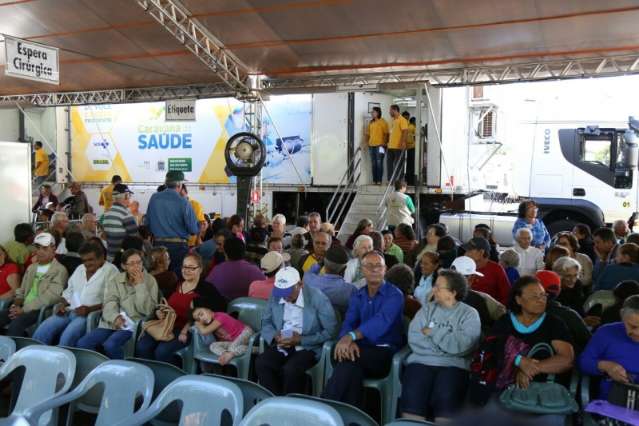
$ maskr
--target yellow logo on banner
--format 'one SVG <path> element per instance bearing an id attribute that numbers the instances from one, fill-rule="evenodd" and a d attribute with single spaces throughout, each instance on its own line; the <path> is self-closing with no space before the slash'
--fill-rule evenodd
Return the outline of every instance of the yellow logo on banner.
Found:
<path id="1" fill-rule="evenodd" d="M 221 183 L 229 183 L 229 178 L 224 169 L 226 164 L 224 154 L 225 147 L 229 137 L 225 129 L 224 125 L 229 115 L 231 108 L 225 105 L 218 105 L 214 107 L 215 115 L 219 121 L 222 131 L 218 139 L 215 143 L 215 147 L 209 158 L 199 179 L 198 183 L 206 183 L 210 182 Z"/>

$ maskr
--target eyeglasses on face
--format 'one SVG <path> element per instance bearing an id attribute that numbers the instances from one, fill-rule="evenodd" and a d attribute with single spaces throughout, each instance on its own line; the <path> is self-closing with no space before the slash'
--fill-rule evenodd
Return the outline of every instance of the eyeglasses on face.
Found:
<path id="1" fill-rule="evenodd" d="M 199 266 L 193 266 L 183 265 L 181 270 L 194 271 L 200 268 Z"/>

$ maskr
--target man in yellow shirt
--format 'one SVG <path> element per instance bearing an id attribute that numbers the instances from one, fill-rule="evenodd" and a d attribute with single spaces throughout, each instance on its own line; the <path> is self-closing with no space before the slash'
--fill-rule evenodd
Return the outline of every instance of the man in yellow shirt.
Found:
<path id="1" fill-rule="evenodd" d="M 387 122 L 382 117 L 382 112 L 380 107 L 372 107 L 372 120 L 369 122 L 366 134 L 371 161 L 373 184 L 377 185 L 381 185 L 383 176 L 383 171 L 384 149 L 388 142 L 389 131 Z"/>
<path id="2" fill-rule="evenodd" d="M 43 148 L 42 142 L 36 140 L 35 145 L 35 165 L 34 174 L 36 178 L 35 184 L 39 187 L 43 183 L 45 182 L 49 174 L 49 159 L 47 154 Z"/>
<path id="3" fill-rule="evenodd" d="M 416 121 L 415 117 L 410 117 L 410 115 L 406 110 L 402 115 L 405 119 L 409 121 L 409 126 L 408 131 L 406 159 L 407 163 L 406 168 L 406 181 L 408 186 L 414 186 L 415 178 L 415 149 L 416 127 Z"/>
<path id="4" fill-rule="evenodd" d="M 196 219 L 200 226 L 200 234 L 196 235 L 191 235 L 188 240 L 188 246 L 193 247 L 197 246 L 201 244 L 201 240 L 200 236 L 206 228 L 207 224 L 202 205 L 198 201 L 193 199 L 189 197 L 187 188 L 184 184 L 179 194 L 184 198 L 188 199 L 194 212 Z"/>
<path id="5" fill-rule="evenodd" d="M 393 119 L 388 146 L 387 155 L 387 174 L 390 179 L 395 169 L 396 165 L 399 161 L 403 150 L 407 149 L 409 126 L 408 121 L 400 115 L 400 110 L 398 105 L 394 104 L 390 108 L 390 114 Z M 395 175 L 395 180 L 404 179 L 404 164 L 402 163 L 396 176 Z"/>
<path id="6" fill-rule="evenodd" d="M 102 189 L 99 199 L 99 205 L 104 207 L 105 212 L 111 209 L 113 202 L 112 196 L 114 185 L 122 183 L 122 178 L 118 175 L 114 175 L 111 180 L 111 184 Z"/>

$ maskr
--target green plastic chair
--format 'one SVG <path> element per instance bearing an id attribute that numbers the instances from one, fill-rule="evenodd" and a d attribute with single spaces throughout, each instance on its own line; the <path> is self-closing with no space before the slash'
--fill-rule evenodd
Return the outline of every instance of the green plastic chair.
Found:
<path id="1" fill-rule="evenodd" d="M 98 327 L 102 312 L 102 310 L 96 310 L 88 314 L 87 319 L 86 327 L 86 332 L 87 334 Z"/>
<path id="2" fill-rule="evenodd" d="M 262 401 L 274 397 L 274 394 L 270 391 L 257 383 L 239 378 L 206 373 L 205 376 L 217 377 L 217 378 L 226 380 L 235 384 L 239 387 L 242 393 L 244 402 L 244 415 L 246 415 L 253 407 Z"/>
<path id="3" fill-rule="evenodd" d="M 14 340 L 9 337 L 5 336 L 0 336 L 0 359 L 4 362 L 8 361 L 8 360 L 16 351 L 16 344 Z"/>
<path id="4" fill-rule="evenodd" d="M 96 368 L 110 359 L 101 353 L 86 349 L 70 347 L 63 347 L 73 353 L 76 359 L 76 371 L 71 388 L 73 390 Z M 85 395 L 78 399 L 73 401 L 69 404 L 66 422 L 67 426 L 73 425 L 73 418 L 76 410 L 88 413 L 95 414 L 99 412 L 102 396 L 102 391 L 96 387 L 88 391 Z"/>
<path id="5" fill-rule="evenodd" d="M 243 400 L 242 393 L 238 386 L 226 380 L 208 376 L 198 375 L 187 375 L 177 379 L 166 387 L 149 407 L 132 416 L 119 422 L 111 424 L 115 426 L 137 426 L 151 421 L 167 407 L 176 402 L 181 403 L 181 413 L 179 421 L 180 425 L 194 424 L 200 426 L 219 426 L 224 412 L 230 413 L 233 426 L 239 426 L 243 411 Z"/>
<path id="6" fill-rule="evenodd" d="M 11 358 L 0 367 L 0 380 L 5 379 L 18 368 L 24 367 L 24 371 L 19 392 L 12 410 L 9 416 L 22 416 L 26 418 L 29 409 L 50 399 L 65 394 L 71 386 L 76 367 L 76 361 L 74 355 L 66 349 L 41 345 L 33 345 L 24 348 L 15 353 Z M 38 422 L 30 422 L 32 424 L 53 426 L 57 424 L 57 410 L 51 410 L 52 407 L 42 412 Z"/>
<path id="7" fill-rule="evenodd" d="M 436 424 L 435 423 L 423 421 L 406 419 L 398 419 L 386 424 L 385 426 L 404 426 L 431 425 L 435 426 Z"/>
<path id="8" fill-rule="evenodd" d="M 583 306 L 584 312 L 590 311 L 595 305 L 600 304 L 604 310 L 614 305 L 617 301 L 612 290 L 598 290 L 591 294 L 586 300 Z"/>
<path id="9" fill-rule="evenodd" d="M 332 406 L 317 401 L 290 397 L 273 397 L 260 403 L 251 409 L 242 422 L 240 426 L 270 426 L 293 425 L 316 426 L 344 426 L 344 423 L 339 413 Z"/>
<path id="10" fill-rule="evenodd" d="M 348 404 L 337 401 L 327 400 L 317 397 L 300 394 L 290 394 L 287 396 L 317 401 L 333 407 L 340 415 L 343 421 L 345 426 L 377 426 L 378 423 L 366 413 L 358 408 Z"/>
<path id="11" fill-rule="evenodd" d="M 591 389 L 598 389 L 599 377 L 593 377 L 585 374 L 581 376 L 580 388 L 580 392 L 582 413 L 583 426 L 596 426 L 598 423 L 591 414 L 584 411 L 585 407 L 591 402 Z"/>
<path id="12" fill-rule="evenodd" d="M 101 402 L 97 417 L 94 426 L 110 426 L 118 422 L 132 417 L 136 412 L 135 407 L 139 397 L 141 397 L 141 404 L 137 411 L 138 413 L 148 407 L 152 398 L 154 377 L 152 372 L 148 367 L 134 362 L 119 360 L 110 360 L 101 364 L 89 373 L 72 391 L 35 404 L 25 413 L 25 417 L 32 423 L 37 422 L 44 412 L 79 399 L 95 387 L 103 387 Z"/>
<path id="13" fill-rule="evenodd" d="M 306 371 L 306 374 L 311 378 L 313 395 L 319 397 L 322 393 L 325 385 L 326 365 L 330 360 L 332 349 L 335 343 L 334 341 L 326 341 L 322 348 L 320 358 L 315 365 Z"/>
<path id="14" fill-rule="evenodd" d="M 153 400 L 157 397 L 165 387 L 175 380 L 186 375 L 185 371 L 171 364 L 160 361 L 137 358 L 128 358 L 127 360 L 142 364 L 150 368 L 154 376 Z M 151 423 L 156 426 L 165 426 L 177 424 L 180 418 L 180 413 L 178 408 L 173 404 L 158 415 Z"/>
<path id="15" fill-rule="evenodd" d="M 26 347 L 34 345 L 43 345 L 43 343 L 35 339 L 29 337 L 25 337 L 11 336 L 10 338 L 15 342 L 16 346 L 16 351 L 18 351 Z"/>
<path id="16" fill-rule="evenodd" d="M 237 369 L 237 376 L 246 380 L 249 379 L 252 350 L 256 342 L 260 342 L 259 335 L 261 324 L 262 314 L 266 308 L 268 302 L 264 300 L 252 298 L 239 298 L 232 301 L 228 306 L 227 313 L 237 313 L 239 320 L 253 329 L 255 333 L 249 340 L 248 344 L 249 350 L 244 354 L 234 358 L 228 363 Z M 207 346 L 203 343 L 199 334 L 194 333 L 192 341 L 193 343 L 193 356 L 196 361 L 209 363 L 218 364 L 218 356 L 212 353 Z"/>
<path id="17" fill-rule="evenodd" d="M 376 389 L 380 395 L 380 400 L 381 404 L 380 415 L 382 423 L 387 423 L 393 420 L 396 416 L 398 401 L 401 394 L 401 372 L 403 364 L 410 353 L 410 348 L 406 346 L 393 355 L 390 372 L 386 377 L 379 379 L 365 379 L 363 383 L 364 387 Z M 325 381 L 327 382 L 333 373 L 333 367 L 330 356 L 326 363 L 326 370 Z M 333 343 L 330 353 L 332 354 L 335 342 Z"/>

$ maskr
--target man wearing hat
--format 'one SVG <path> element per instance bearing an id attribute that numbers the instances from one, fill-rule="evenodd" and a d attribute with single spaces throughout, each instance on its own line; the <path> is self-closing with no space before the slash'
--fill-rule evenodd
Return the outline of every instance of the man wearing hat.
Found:
<path id="1" fill-rule="evenodd" d="M 23 337 L 27 328 L 35 324 L 38 318 L 40 308 L 61 301 L 61 296 L 68 279 L 67 270 L 55 258 L 56 245 L 54 237 L 48 233 L 41 233 L 35 237 L 34 242 L 36 249 L 36 261 L 27 268 L 20 287 L 16 290 L 14 302 L 8 311 L 0 312 L 0 329 L 9 324 L 7 335 Z"/>
<path id="2" fill-rule="evenodd" d="M 184 173 L 180 171 L 168 171 L 165 181 L 166 190 L 153 194 L 150 199 L 147 210 L 146 223 L 154 237 L 154 245 L 159 246 L 165 246 L 169 253 L 171 261 L 169 269 L 181 278 L 181 267 L 183 259 L 188 252 L 188 240 L 191 235 L 199 235 L 200 226 L 192 207 L 188 200 L 180 195 L 185 180 Z"/>
<path id="3" fill-rule="evenodd" d="M 586 324 L 580 315 L 574 310 L 569 307 L 563 305 L 556 299 L 561 291 L 561 277 L 555 272 L 546 270 L 536 271 L 536 277 L 544 288 L 548 296 L 546 312 L 559 318 L 565 323 L 571 335 L 574 348 L 576 354 L 581 353 L 591 338 L 591 333 L 588 329 Z"/>
<path id="4" fill-rule="evenodd" d="M 464 246 L 466 256 L 471 258 L 476 264 L 477 270 L 481 275 L 477 274 L 477 278 L 473 281 L 472 286 L 473 290 L 486 293 L 494 298 L 502 304 L 507 306 L 511 286 L 506 273 L 502 266 L 495 262 L 490 260 L 491 247 L 489 241 L 481 237 L 476 237 L 471 239 Z"/>
<path id="5" fill-rule="evenodd" d="M 267 300 L 271 297 L 271 293 L 274 286 L 276 273 L 284 266 L 285 262 L 284 256 L 278 252 L 274 251 L 270 251 L 262 257 L 260 263 L 261 269 L 266 277 L 266 279 L 254 281 L 250 284 L 248 294 L 249 297 Z"/>
<path id="6" fill-rule="evenodd" d="M 128 236 L 136 236 L 138 232 L 137 222 L 128 209 L 132 192 L 125 184 L 119 183 L 114 185 L 112 196 L 113 203 L 110 209 L 106 211 L 103 217 L 102 222 L 107 241 L 107 260 L 112 263 L 115 256 L 121 249 L 123 240 Z"/>
<path id="7" fill-rule="evenodd" d="M 348 254 L 344 248 L 340 246 L 334 246 L 328 249 L 323 260 L 320 264 L 313 265 L 309 271 L 304 274 L 303 281 L 306 286 L 316 288 L 320 290 L 328 297 L 336 311 L 338 311 L 343 317 L 348 307 L 349 301 L 352 294 L 356 289 L 354 285 L 345 281 L 343 277 L 349 258 Z"/>
<path id="8" fill-rule="evenodd" d="M 261 336 L 269 346 L 256 360 L 256 369 L 259 382 L 276 395 L 284 395 L 290 393 L 304 393 L 306 380 L 305 371 L 317 364 L 323 344 L 334 337 L 338 326 L 334 310 L 328 298 L 318 289 L 304 286 L 298 271 L 292 267 L 285 267 L 276 272 L 274 287 L 267 307 L 263 314 Z"/>

